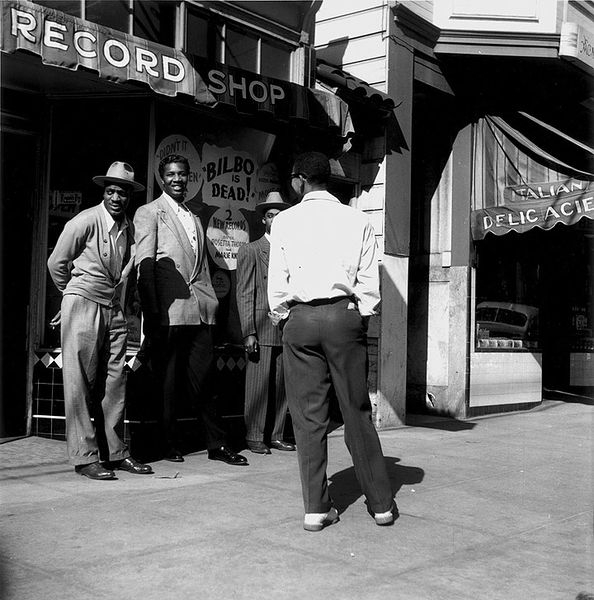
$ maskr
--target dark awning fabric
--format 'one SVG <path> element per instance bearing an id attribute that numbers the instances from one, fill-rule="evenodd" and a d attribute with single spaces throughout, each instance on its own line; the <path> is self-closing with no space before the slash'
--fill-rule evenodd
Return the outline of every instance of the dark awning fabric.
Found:
<path id="1" fill-rule="evenodd" d="M 154 92 L 172 97 L 180 94 L 192 97 L 199 104 L 214 107 L 228 107 L 240 114 L 269 117 L 281 121 L 302 120 L 311 126 L 331 130 L 333 134 L 346 139 L 354 131 L 347 103 L 334 94 L 267 77 L 187 55 L 178 50 L 92 23 L 25 0 L 5 0 L 1 5 L 1 32 L 0 51 L 11 54 L 20 50 L 40 56 L 43 64 L 75 71 L 81 67 L 97 73 L 99 77 L 115 83 L 138 82 L 148 85 Z"/>
<path id="2" fill-rule="evenodd" d="M 394 100 L 386 94 L 374 88 L 364 81 L 342 70 L 338 67 L 330 64 L 324 61 L 317 60 L 316 76 L 319 81 L 335 89 L 338 94 L 345 99 L 354 99 L 368 102 L 375 107 L 387 111 L 392 111 L 395 107 Z"/>
<path id="3" fill-rule="evenodd" d="M 587 145 L 566 135 L 560 130 L 530 115 L 522 113 L 508 116 L 490 116 L 480 119 L 474 127 L 473 203 L 475 209 L 471 213 L 472 237 L 476 240 L 482 239 L 489 233 L 500 236 L 513 231 L 521 233 L 536 227 L 547 230 L 559 224 L 572 225 L 584 218 L 594 219 L 594 174 L 575 167 L 575 155 L 570 152 L 559 153 L 564 147 L 571 146 L 587 159 L 594 154 L 594 150 Z M 522 120 L 541 129 L 539 137 L 531 127 L 522 128 Z M 549 148 L 556 151 L 554 156 Z"/>

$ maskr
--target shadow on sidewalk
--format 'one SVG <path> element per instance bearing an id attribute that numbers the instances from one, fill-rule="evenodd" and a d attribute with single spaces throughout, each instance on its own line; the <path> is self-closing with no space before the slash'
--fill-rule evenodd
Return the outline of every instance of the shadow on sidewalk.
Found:
<path id="1" fill-rule="evenodd" d="M 350 467 L 336 473 L 329 477 L 330 491 L 334 505 L 340 514 L 344 512 L 347 508 L 358 500 L 362 495 L 362 491 L 356 478 L 354 468 Z M 385 459 L 387 471 L 392 487 L 393 494 L 396 495 L 403 485 L 410 485 L 420 483 L 424 477 L 424 470 L 419 468 L 399 465 L 400 458 L 386 456 Z"/>
<path id="2" fill-rule="evenodd" d="M 406 417 L 406 425 L 414 427 L 422 427 L 454 432 L 472 429 L 476 426 L 476 423 L 463 421 L 450 417 L 443 417 L 432 414 L 408 414 Z"/>

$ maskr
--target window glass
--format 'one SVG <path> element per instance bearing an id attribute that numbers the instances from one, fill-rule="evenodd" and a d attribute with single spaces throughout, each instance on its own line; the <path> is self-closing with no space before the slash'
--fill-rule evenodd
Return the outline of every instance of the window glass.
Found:
<path id="1" fill-rule="evenodd" d="M 81 0 L 36 0 L 35 3 L 46 7 L 51 8 L 76 17 L 81 17 Z"/>
<path id="2" fill-rule="evenodd" d="M 208 38 L 209 24 L 206 18 L 189 11 L 188 10 L 187 22 L 186 51 L 191 54 L 203 57 L 208 57 Z"/>
<path id="3" fill-rule="evenodd" d="M 86 19 L 104 26 L 124 32 L 129 33 L 129 18 L 130 12 L 128 0 L 112 0 L 108 1 L 102 0 L 86 0 Z"/>
<path id="4" fill-rule="evenodd" d="M 172 47 L 174 44 L 175 20 L 175 3 L 156 0 L 144 0 L 143 2 L 134 2 L 134 35 L 162 44 Z"/>
<path id="5" fill-rule="evenodd" d="M 289 47 L 283 46 L 262 40 L 261 45 L 261 74 L 267 76 L 289 81 L 291 76 L 291 51 Z"/>
<path id="6" fill-rule="evenodd" d="M 254 72 L 257 72 L 258 66 L 258 38 L 248 35 L 244 32 L 240 32 L 227 26 L 225 38 L 225 64 Z"/>

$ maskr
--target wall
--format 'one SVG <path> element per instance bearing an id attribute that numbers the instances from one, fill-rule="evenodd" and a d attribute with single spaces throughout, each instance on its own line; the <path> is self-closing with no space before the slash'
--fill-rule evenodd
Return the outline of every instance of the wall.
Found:
<path id="1" fill-rule="evenodd" d="M 351 203 L 368 214 L 376 232 L 380 255 L 382 305 L 381 316 L 373 319 L 369 329 L 370 391 L 376 426 L 386 428 L 404 423 L 406 398 L 406 330 L 408 287 L 408 193 L 401 193 L 409 184 L 408 176 L 395 163 L 402 159 L 402 155 L 392 155 L 385 135 L 366 139 L 361 162 L 360 181 L 360 195 Z M 339 2 L 333 1 L 324 2 L 316 18 L 316 39 L 315 44 L 317 57 L 340 67 L 345 71 L 361 79 L 378 90 L 389 93 L 392 83 L 389 79 L 389 70 L 395 80 L 396 72 L 389 67 L 388 52 L 390 23 L 393 18 L 387 2 L 372 0 L 347 0 Z M 412 77 L 412 71 L 406 70 L 407 77 Z"/>

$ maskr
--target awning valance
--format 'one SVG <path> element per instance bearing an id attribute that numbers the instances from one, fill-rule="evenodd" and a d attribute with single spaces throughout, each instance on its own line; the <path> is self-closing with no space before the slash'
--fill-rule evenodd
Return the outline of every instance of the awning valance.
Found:
<path id="1" fill-rule="evenodd" d="M 512 118 L 486 117 L 479 120 L 474 128 L 473 195 L 472 201 L 474 209 L 471 213 L 471 227 L 473 240 L 481 240 L 488 232 L 500 236 L 513 231 L 521 233 L 536 227 L 547 230 L 559 224 L 573 225 L 583 218 L 594 219 L 594 176 L 571 165 L 562 158 L 554 156 L 528 135 L 529 129 L 521 131 L 511 125 Z M 586 145 L 565 135 L 559 130 L 549 127 L 549 133 L 571 144 L 584 153 L 590 154 L 592 150 Z M 560 142 L 555 146 L 554 139 L 546 139 L 548 146 L 561 148 Z M 533 121 L 529 116 L 521 114 L 523 118 Z M 539 127 L 545 127 L 546 123 L 538 122 Z"/>
<path id="2" fill-rule="evenodd" d="M 137 82 L 148 85 L 154 92 L 172 97 L 181 94 L 192 97 L 197 103 L 208 106 L 227 106 L 241 114 L 264 115 L 283 121 L 301 119 L 315 126 L 332 129 L 336 135 L 346 138 L 353 128 L 347 104 L 336 95 L 212 62 L 201 58 L 188 56 L 178 50 L 68 15 L 59 11 L 24 0 L 6 0 L 1 3 L 1 22 L 0 51 L 10 54 L 21 50 L 40 56 L 43 64 L 75 71 L 82 68 L 95 72 L 102 78 L 115 83 Z"/>

